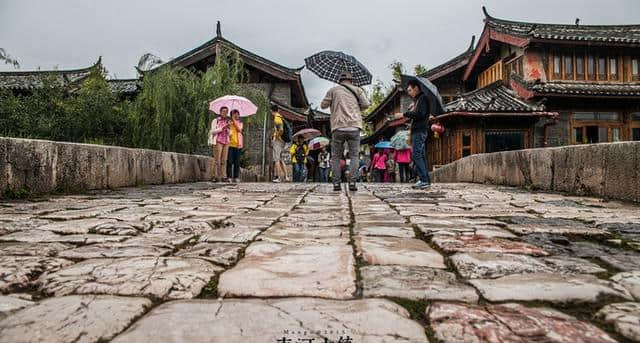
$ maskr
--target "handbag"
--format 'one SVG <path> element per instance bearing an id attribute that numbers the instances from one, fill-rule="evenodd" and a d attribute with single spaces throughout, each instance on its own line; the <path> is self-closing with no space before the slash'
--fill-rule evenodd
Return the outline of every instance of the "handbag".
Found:
<path id="1" fill-rule="evenodd" d="M 209 132 L 208 139 L 208 145 L 213 146 L 215 146 L 217 143 L 217 137 L 218 133 L 214 134 L 213 131 L 214 133 L 215 128 L 217 128 L 217 118 L 212 121 L 212 123 L 211 128 Z"/>

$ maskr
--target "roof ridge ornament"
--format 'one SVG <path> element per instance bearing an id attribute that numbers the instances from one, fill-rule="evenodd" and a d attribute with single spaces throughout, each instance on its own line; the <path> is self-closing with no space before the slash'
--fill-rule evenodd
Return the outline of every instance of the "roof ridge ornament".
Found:
<path id="1" fill-rule="evenodd" d="M 494 18 L 490 15 L 489 14 L 485 6 L 482 6 L 482 10 L 484 14 L 487 19 L 491 19 Z"/>
<path id="2" fill-rule="evenodd" d="M 222 38 L 221 25 L 221 23 L 218 19 L 216 27 L 216 37 Z"/>

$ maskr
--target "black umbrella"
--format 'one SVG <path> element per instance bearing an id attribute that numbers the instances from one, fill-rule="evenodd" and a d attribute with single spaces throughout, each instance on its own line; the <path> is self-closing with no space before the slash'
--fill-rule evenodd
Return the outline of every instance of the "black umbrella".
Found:
<path id="1" fill-rule="evenodd" d="M 442 99 L 436 86 L 427 79 L 426 78 L 402 74 L 401 77 L 401 87 L 406 90 L 407 87 L 410 80 L 416 80 L 420 86 L 421 91 L 426 95 L 431 105 L 430 110 L 434 113 L 430 113 L 436 116 L 444 112 L 443 108 L 444 108 Z"/>
<path id="2" fill-rule="evenodd" d="M 305 59 L 305 64 L 307 68 L 321 78 L 333 82 L 338 83 L 342 72 L 347 71 L 351 73 L 353 77 L 352 83 L 357 86 L 361 86 L 371 84 L 372 80 L 372 75 L 365 66 L 352 56 L 341 52 L 331 51 L 322 51 Z"/>

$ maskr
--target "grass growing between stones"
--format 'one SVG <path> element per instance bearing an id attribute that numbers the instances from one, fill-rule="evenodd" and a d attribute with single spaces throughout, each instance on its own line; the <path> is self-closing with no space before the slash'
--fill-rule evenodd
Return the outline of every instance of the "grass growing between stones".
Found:
<path id="1" fill-rule="evenodd" d="M 219 296 L 217 289 L 219 280 L 219 274 L 215 274 L 210 280 L 203 288 L 200 294 L 195 298 L 206 299 L 217 299 Z"/>
<path id="2" fill-rule="evenodd" d="M 352 252 L 354 257 L 355 265 L 354 267 L 356 276 L 356 290 L 354 294 L 354 298 L 362 298 L 363 294 L 363 284 L 362 277 L 360 269 L 366 265 L 366 263 L 360 254 L 358 254 L 356 245 L 355 244 L 355 214 L 353 210 L 352 200 L 349 193 L 347 193 L 347 196 L 349 208 L 350 221 L 349 228 L 349 244 L 352 248 Z"/>
<path id="3" fill-rule="evenodd" d="M 428 321 L 426 314 L 427 307 L 431 305 L 432 301 L 422 300 L 413 300 L 401 298 L 389 298 L 387 299 L 397 304 L 405 309 L 409 314 L 411 319 L 419 323 L 425 329 L 425 333 L 427 337 L 429 342 L 440 342 L 435 336 L 435 334 L 431 328 Z"/>
<path id="4" fill-rule="evenodd" d="M 35 196 L 33 192 L 27 187 L 21 187 L 23 188 L 12 189 L 14 188 L 9 188 L 7 189 L 1 194 L 0 199 L 15 200 L 23 200 L 32 198 Z"/>

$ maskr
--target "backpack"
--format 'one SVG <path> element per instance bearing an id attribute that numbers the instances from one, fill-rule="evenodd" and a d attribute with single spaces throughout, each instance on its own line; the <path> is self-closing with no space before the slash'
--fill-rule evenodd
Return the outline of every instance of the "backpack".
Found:
<path id="1" fill-rule="evenodd" d="M 292 138 L 292 129 L 289 123 L 283 118 L 281 118 L 283 123 L 283 131 L 282 138 L 285 143 L 290 143 Z"/>
<path id="2" fill-rule="evenodd" d="M 296 147 L 295 154 L 296 162 L 299 163 L 303 163 L 305 158 L 305 156 L 304 145 L 297 145 Z"/>
<path id="3" fill-rule="evenodd" d="M 390 157 L 386 160 L 385 164 L 387 173 L 395 173 L 395 160 L 394 162 L 393 158 Z"/>

